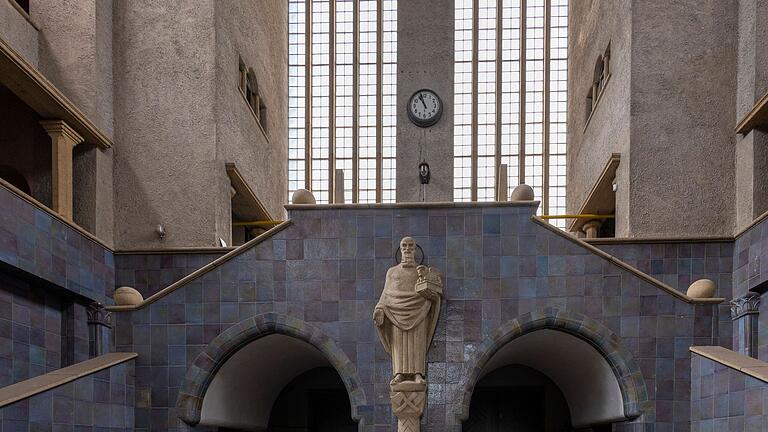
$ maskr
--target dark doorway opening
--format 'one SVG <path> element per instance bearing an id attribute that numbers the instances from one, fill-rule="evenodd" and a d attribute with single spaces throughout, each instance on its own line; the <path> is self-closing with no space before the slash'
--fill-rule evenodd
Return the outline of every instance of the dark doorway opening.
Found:
<path id="1" fill-rule="evenodd" d="M 332 367 L 320 367 L 308 371 L 300 375 L 290 382 L 281 392 L 273 406 L 269 421 L 268 432 L 352 432 L 357 431 L 359 425 L 351 419 L 351 409 L 347 391 L 337 372 Z"/>
<path id="2" fill-rule="evenodd" d="M 470 405 L 469 418 L 463 423 L 462 430 L 468 432 L 558 432 L 572 431 L 569 409 L 564 397 L 559 388 L 547 377 L 534 369 L 519 365 L 511 365 L 493 371 L 482 379 L 475 388 Z"/>

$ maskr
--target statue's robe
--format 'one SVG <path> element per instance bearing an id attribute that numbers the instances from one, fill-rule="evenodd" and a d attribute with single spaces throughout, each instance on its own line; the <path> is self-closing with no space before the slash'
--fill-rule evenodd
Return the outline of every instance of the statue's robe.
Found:
<path id="1" fill-rule="evenodd" d="M 435 300 L 429 300 L 416 292 L 415 287 L 418 278 L 416 267 L 405 267 L 400 264 L 389 269 L 386 276 L 385 286 L 380 299 L 375 308 L 383 311 L 386 317 L 382 325 L 376 327 L 385 350 L 391 355 L 392 360 L 393 374 L 414 374 L 418 373 L 425 377 L 426 361 L 426 354 L 434 334 L 439 315 L 440 305 L 440 295 L 435 295 Z"/>

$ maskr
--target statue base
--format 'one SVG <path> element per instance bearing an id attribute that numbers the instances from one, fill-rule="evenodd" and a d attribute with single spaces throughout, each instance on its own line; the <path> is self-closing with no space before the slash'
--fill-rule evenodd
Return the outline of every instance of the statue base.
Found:
<path id="1" fill-rule="evenodd" d="M 390 395 L 392 411 L 398 419 L 398 432 L 420 432 L 420 418 L 426 403 L 426 382 L 404 381 L 390 386 Z"/>

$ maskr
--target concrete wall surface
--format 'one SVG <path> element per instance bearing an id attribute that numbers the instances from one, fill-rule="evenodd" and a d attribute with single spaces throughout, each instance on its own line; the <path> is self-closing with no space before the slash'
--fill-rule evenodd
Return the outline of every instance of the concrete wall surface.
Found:
<path id="1" fill-rule="evenodd" d="M 426 188 L 426 201 L 437 202 L 453 202 L 453 151 L 454 9 L 453 1 L 447 0 L 398 1 L 397 68 L 397 99 L 395 108 L 397 112 L 397 202 L 422 202 L 421 187 L 418 173 L 421 153 L 430 166 L 431 178 Z M 422 128 L 415 125 L 408 119 L 406 108 L 410 97 L 414 92 L 424 88 L 431 89 L 438 94 L 443 104 L 443 113 L 438 123 L 428 128 Z"/>
<path id="2" fill-rule="evenodd" d="M 739 17 L 738 40 L 736 111 L 736 121 L 740 122 L 750 111 L 756 102 L 768 92 L 768 50 L 762 42 L 768 35 L 768 6 L 759 1 L 749 0 L 740 0 L 738 7 Z M 768 167 L 768 153 L 765 149 L 768 144 L 768 134 L 759 130 L 754 130 L 744 135 L 736 135 L 736 224 L 738 230 L 749 224 L 755 218 L 768 209 L 768 181 L 763 174 Z"/>
<path id="3" fill-rule="evenodd" d="M 274 219 L 282 219 L 286 216 L 283 206 L 286 202 L 285 192 L 287 188 L 287 62 L 287 1 L 270 0 L 256 7 L 247 2 L 215 3 L 216 51 L 216 100 L 217 143 L 216 158 L 222 164 L 217 173 L 229 185 L 224 168 L 225 162 L 234 162 L 240 172 Z M 257 125 L 254 116 L 239 89 L 239 57 L 247 67 L 253 69 L 257 80 L 260 98 L 266 106 L 265 122 L 263 126 L 266 136 Z M 217 222 L 229 227 L 231 215 L 227 212 L 219 216 L 226 219 Z M 229 208 L 229 202 L 222 202 L 222 207 Z"/>
<path id="4" fill-rule="evenodd" d="M 0 5 L 0 20 L 3 24 L 0 28 L 0 37 L 24 58 L 27 62 L 36 67 L 38 66 L 38 30 L 9 2 L 3 2 Z"/>
<path id="5" fill-rule="evenodd" d="M 568 119 L 568 170 L 568 184 L 567 205 L 568 213 L 577 213 L 613 153 L 621 153 L 621 161 L 616 176 L 619 188 L 616 194 L 616 237 L 625 237 L 628 231 L 630 177 L 629 172 L 630 155 L 629 145 L 631 57 L 632 41 L 631 2 L 618 2 L 607 0 L 591 0 L 585 1 L 569 2 Z M 586 128 L 588 114 L 586 98 L 593 83 L 596 63 L 610 45 L 610 77 L 606 83 L 599 101 Z"/>
<path id="6" fill-rule="evenodd" d="M 216 123 L 214 99 L 216 86 L 215 57 L 215 9 L 213 1 L 191 3 L 179 2 L 117 2 L 114 9 L 115 133 L 115 247 L 120 248 L 150 248 L 182 246 L 213 246 L 218 244 L 215 218 L 217 206 L 221 204 L 221 191 L 216 182 L 217 175 L 223 168 L 216 160 Z M 155 231 L 159 223 L 164 226 L 167 234 L 162 241 Z"/>
<path id="7" fill-rule="evenodd" d="M 738 6 L 735 1 L 696 1 L 690 0 L 659 7 L 656 2 L 638 1 L 632 2 L 632 50 L 630 171 L 633 181 L 630 192 L 630 235 L 665 236 L 730 235 L 734 228 L 734 162 L 735 86 Z"/>

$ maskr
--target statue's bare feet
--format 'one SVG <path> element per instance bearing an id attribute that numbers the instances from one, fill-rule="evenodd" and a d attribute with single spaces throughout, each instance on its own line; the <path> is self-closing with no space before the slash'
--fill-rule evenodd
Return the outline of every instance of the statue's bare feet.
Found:
<path id="1" fill-rule="evenodd" d="M 400 383 L 404 381 L 404 379 L 403 374 L 396 374 L 394 378 L 391 380 L 390 385 L 395 385 Z"/>
<path id="2" fill-rule="evenodd" d="M 423 378 L 421 374 L 415 374 L 415 382 L 419 384 L 425 383 L 426 382 L 424 378 Z"/>

